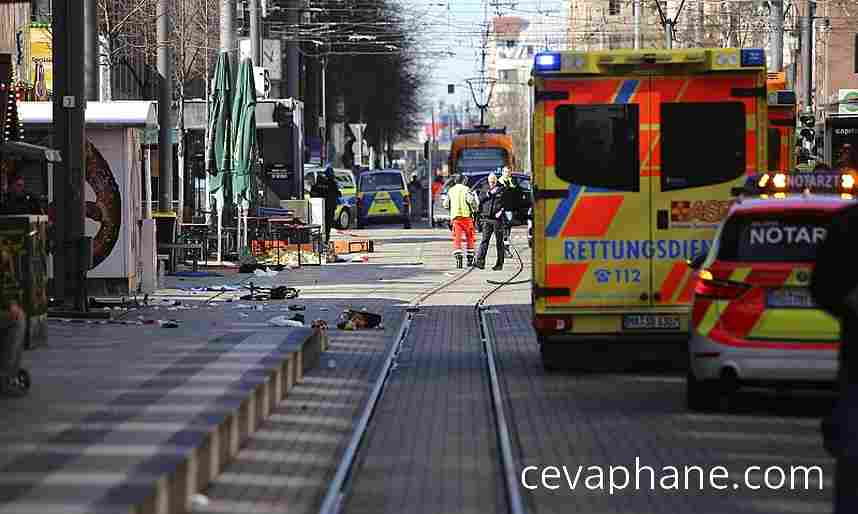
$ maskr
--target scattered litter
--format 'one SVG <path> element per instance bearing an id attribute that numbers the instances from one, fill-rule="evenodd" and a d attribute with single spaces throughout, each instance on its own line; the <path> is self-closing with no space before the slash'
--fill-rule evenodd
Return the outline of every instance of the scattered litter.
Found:
<path id="1" fill-rule="evenodd" d="M 163 328 L 176 328 L 180 325 L 179 324 L 176 320 L 159 320 L 159 325 Z"/>
<path id="2" fill-rule="evenodd" d="M 353 257 L 352 257 L 350 261 L 351 262 L 361 262 L 365 263 L 369 262 L 369 256 L 367 255 L 357 255 Z"/>
<path id="3" fill-rule="evenodd" d="M 209 498 L 204 495 L 200 494 L 193 494 L 190 499 L 191 506 L 194 508 L 203 507 L 208 507 L 210 503 Z"/>
<path id="4" fill-rule="evenodd" d="M 307 309 L 304 305 L 294 304 L 287 308 L 291 311 L 303 311 Z"/>
<path id="5" fill-rule="evenodd" d="M 291 320 L 300 322 L 303 326 L 304 321 L 305 323 L 305 318 L 303 314 L 296 314 L 290 318 L 289 319 Z"/>
<path id="6" fill-rule="evenodd" d="M 329 311 L 329 308 L 327 307 L 320 307 L 319 310 L 323 312 Z"/>
<path id="7" fill-rule="evenodd" d="M 244 318 L 250 317 L 249 316 L 249 315 L 245 313 L 241 312 L 243 313 L 239 313 L 239 317 Z"/>
<path id="8" fill-rule="evenodd" d="M 222 277 L 223 275 L 217 273 L 205 271 L 183 271 L 181 272 L 176 272 L 172 273 L 172 276 L 179 277 Z"/>
<path id="9" fill-rule="evenodd" d="M 330 359 L 328 362 L 328 368 L 331 369 L 335 369 L 336 367 L 336 362 L 334 359 Z"/>
<path id="10" fill-rule="evenodd" d="M 253 272 L 255 276 L 260 277 L 268 277 L 273 278 L 277 276 L 279 272 L 271 270 L 270 268 L 266 268 L 265 270 L 257 269 Z"/>
<path id="11" fill-rule="evenodd" d="M 253 307 L 253 306 L 246 304 L 239 304 L 234 307 L 236 309 L 252 309 Z"/>
<path id="12" fill-rule="evenodd" d="M 326 321 L 321 319 L 317 319 L 312 322 L 311 327 L 312 328 L 314 329 L 327 330 L 327 323 Z"/>
<path id="13" fill-rule="evenodd" d="M 269 324 L 280 327 L 302 327 L 304 326 L 302 322 L 292 319 L 288 319 L 284 316 L 278 316 L 268 320 Z"/>
<path id="14" fill-rule="evenodd" d="M 297 298 L 299 294 L 299 290 L 285 286 L 279 286 L 272 288 L 269 294 L 269 298 L 272 300 L 285 300 Z"/>
<path id="15" fill-rule="evenodd" d="M 360 330 L 370 328 L 375 328 L 381 324 L 382 318 L 380 315 L 364 311 L 346 310 L 338 317 L 337 328 L 344 330 Z"/>

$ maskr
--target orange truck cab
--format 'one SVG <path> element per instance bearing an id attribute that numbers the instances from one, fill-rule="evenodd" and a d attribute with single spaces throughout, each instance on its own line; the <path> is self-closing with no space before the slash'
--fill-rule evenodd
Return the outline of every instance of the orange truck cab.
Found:
<path id="1" fill-rule="evenodd" d="M 484 126 L 478 126 L 472 129 L 461 129 L 453 139 L 449 155 L 448 168 L 451 174 L 460 173 L 467 174 L 493 172 L 506 166 L 515 171 L 516 161 L 514 154 L 512 137 L 507 133 L 505 128 L 495 129 Z"/>

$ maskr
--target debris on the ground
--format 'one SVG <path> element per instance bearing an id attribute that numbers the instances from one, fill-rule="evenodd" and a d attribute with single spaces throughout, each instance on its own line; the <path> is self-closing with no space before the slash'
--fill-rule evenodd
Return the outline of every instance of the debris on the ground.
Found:
<path id="1" fill-rule="evenodd" d="M 254 275 L 258 277 L 264 277 L 273 278 L 277 276 L 278 272 L 271 269 L 267 266 L 265 270 L 257 269 L 254 271 Z"/>
<path id="2" fill-rule="evenodd" d="M 239 309 L 252 309 L 253 307 L 252 305 L 244 304 L 239 304 L 234 307 L 234 308 L 238 310 Z"/>
<path id="3" fill-rule="evenodd" d="M 327 307 L 320 307 L 319 310 L 324 312 L 329 310 L 329 308 Z"/>
<path id="4" fill-rule="evenodd" d="M 176 320 L 159 320 L 159 324 L 161 328 L 176 328 L 180 325 L 179 324 Z"/>
<path id="5" fill-rule="evenodd" d="M 327 323 L 325 320 L 319 319 L 315 319 L 311 324 L 311 328 L 315 329 L 326 330 L 327 330 Z"/>
<path id="6" fill-rule="evenodd" d="M 304 321 L 305 323 L 305 318 L 303 314 L 296 314 L 289 318 L 291 320 L 300 322 L 303 326 Z"/>
<path id="7" fill-rule="evenodd" d="M 243 313 L 239 313 L 239 317 L 244 318 L 250 317 L 249 316 L 249 315 L 245 313 L 241 312 Z"/>
<path id="8" fill-rule="evenodd" d="M 284 286 L 278 286 L 272 288 L 269 294 L 269 298 L 272 300 L 285 300 L 297 298 L 299 294 L 299 290 L 290 287 Z"/>
<path id="9" fill-rule="evenodd" d="M 209 498 L 202 494 L 195 494 L 191 496 L 190 501 L 192 508 L 201 508 L 208 507 L 210 503 Z"/>
<path id="10" fill-rule="evenodd" d="M 269 324 L 280 327 L 302 327 L 304 326 L 302 322 L 293 319 L 289 319 L 284 316 L 278 316 L 268 320 Z"/>
<path id="11" fill-rule="evenodd" d="M 339 316 L 337 324 L 337 328 L 344 330 L 360 330 L 370 328 L 375 328 L 381 324 L 382 318 L 380 315 L 364 311 L 357 311 L 348 309 Z"/>
<path id="12" fill-rule="evenodd" d="M 306 310 L 306 306 L 298 304 L 293 304 L 288 307 L 289 310 L 294 311 L 302 311 Z"/>

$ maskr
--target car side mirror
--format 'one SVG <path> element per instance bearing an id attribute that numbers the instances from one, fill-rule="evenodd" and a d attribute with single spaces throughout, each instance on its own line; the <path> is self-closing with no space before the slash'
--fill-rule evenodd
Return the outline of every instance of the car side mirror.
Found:
<path id="1" fill-rule="evenodd" d="M 702 267 L 704 262 L 706 258 L 706 253 L 702 253 L 697 255 L 691 259 L 686 260 L 686 264 L 693 270 L 698 270 Z"/>

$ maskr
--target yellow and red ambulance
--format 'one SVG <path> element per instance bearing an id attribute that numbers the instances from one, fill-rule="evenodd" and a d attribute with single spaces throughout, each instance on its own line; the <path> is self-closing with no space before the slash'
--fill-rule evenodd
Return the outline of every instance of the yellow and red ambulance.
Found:
<path id="1" fill-rule="evenodd" d="M 533 70 L 534 103 L 532 156 L 534 173 L 532 314 L 545 365 L 549 369 L 558 363 L 559 357 L 585 342 L 675 336 L 678 342 L 688 341 L 690 302 L 696 281 L 685 261 L 709 250 L 715 230 L 731 207 L 730 189 L 743 184 L 746 176 L 766 170 L 767 93 L 765 52 L 759 49 L 712 49 L 648 50 L 538 53 Z"/>
<path id="2" fill-rule="evenodd" d="M 784 72 L 768 73 L 767 87 L 768 93 L 768 117 L 769 123 L 767 136 L 768 152 L 768 164 L 767 171 L 782 171 L 789 172 L 796 169 L 796 145 L 797 111 L 796 95 L 794 91 L 786 89 L 786 81 Z"/>

